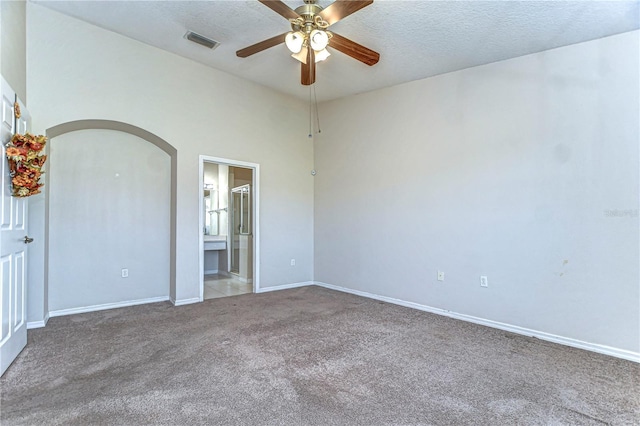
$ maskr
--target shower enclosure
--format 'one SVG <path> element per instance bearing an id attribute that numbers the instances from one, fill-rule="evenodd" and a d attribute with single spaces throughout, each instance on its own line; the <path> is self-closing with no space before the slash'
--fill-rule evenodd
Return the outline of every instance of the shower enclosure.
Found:
<path id="1" fill-rule="evenodd" d="M 252 258 L 251 253 L 252 244 L 251 223 L 251 192 L 250 185 L 246 184 L 232 189 L 231 194 L 231 227 L 232 232 L 231 245 L 231 272 L 239 275 L 242 280 L 247 282 L 251 281 Z"/>

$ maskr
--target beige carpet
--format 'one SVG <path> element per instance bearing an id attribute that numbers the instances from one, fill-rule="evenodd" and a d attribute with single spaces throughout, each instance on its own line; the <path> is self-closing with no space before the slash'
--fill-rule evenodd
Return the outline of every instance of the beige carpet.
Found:
<path id="1" fill-rule="evenodd" d="M 256 295 L 249 294 L 178 307 L 163 303 L 55 318 L 45 328 L 29 331 L 29 344 L 0 381 L 0 423 L 4 425 L 78 425 L 99 424 L 128 425 L 158 424 L 167 425 L 550 425 L 627 425 L 640 424 L 640 366 L 634 363 L 317 287 L 309 287 Z"/>

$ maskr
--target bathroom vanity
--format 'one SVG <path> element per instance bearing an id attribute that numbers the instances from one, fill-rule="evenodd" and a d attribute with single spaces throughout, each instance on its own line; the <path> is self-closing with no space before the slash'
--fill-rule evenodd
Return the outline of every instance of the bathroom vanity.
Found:
<path id="1" fill-rule="evenodd" d="M 224 235 L 204 235 L 204 251 L 219 250 L 226 250 L 227 246 L 227 237 Z"/>

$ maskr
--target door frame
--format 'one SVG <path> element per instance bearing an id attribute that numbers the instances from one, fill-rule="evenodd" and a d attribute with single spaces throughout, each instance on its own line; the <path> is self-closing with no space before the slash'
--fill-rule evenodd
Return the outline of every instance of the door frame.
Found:
<path id="1" fill-rule="evenodd" d="M 260 165 L 256 163 L 210 156 L 204 155 L 199 155 L 198 180 L 198 215 L 199 219 L 198 224 L 199 246 L 199 268 L 198 272 L 199 276 L 199 302 L 204 301 L 204 237 L 203 230 L 205 225 L 204 210 L 204 163 L 215 163 L 219 165 L 224 165 L 252 169 L 252 183 L 253 187 L 251 204 L 252 212 L 253 256 L 253 293 L 260 293 L 260 217 L 259 213 L 260 201 Z M 228 238 L 227 240 L 227 249 L 228 247 Z"/>

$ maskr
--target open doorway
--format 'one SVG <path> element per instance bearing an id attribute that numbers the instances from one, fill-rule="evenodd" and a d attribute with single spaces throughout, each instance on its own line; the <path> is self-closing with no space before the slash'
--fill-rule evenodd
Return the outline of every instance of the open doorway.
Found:
<path id="1" fill-rule="evenodd" d="M 257 270 L 259 256 L 258 247 L 258 165 L 256 164 L 204 156 L 200 156 L 200 284 L 200 300 L 233 296 L 255 292 L 259 288 Z"/>

